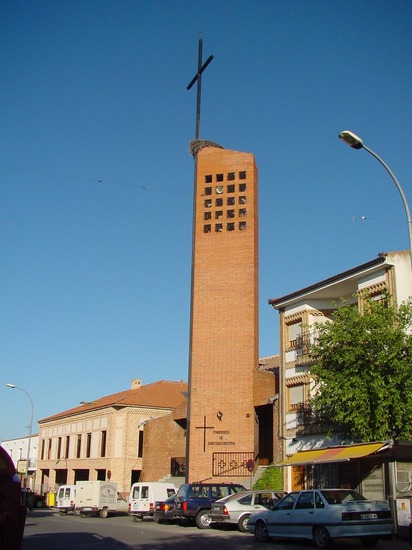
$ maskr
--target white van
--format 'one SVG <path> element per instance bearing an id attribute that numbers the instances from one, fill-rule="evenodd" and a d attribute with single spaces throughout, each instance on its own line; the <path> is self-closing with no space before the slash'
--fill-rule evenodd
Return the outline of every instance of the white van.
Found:
<path id="1" fill-rule="evenodd" d="M 128 511 L 129 515 L 133 516 L 134 521 L 142 520 L 144 516 L 153 516 L 154 513 L 155 501 L 163 501 L 177 493 L 177 490 L 174 484 L 166 482 L 139 482 L 133 484 L 130 491 L 128 505 Z"/>
<path id="2" fill-rule="evenodd" d="M 59 511 L 61 515 L 66 514 L 71 511 L 75 512 L 75 499 L 76 489 L 75 485 L 63 485 L 59 487 L 56 498 L 55 506 Z"/>

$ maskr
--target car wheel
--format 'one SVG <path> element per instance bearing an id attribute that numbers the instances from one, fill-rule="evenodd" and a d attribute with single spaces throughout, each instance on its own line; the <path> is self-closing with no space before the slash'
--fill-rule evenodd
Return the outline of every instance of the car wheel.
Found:
<path id="1" fill-rule="evenodd" d="M 45 503 L 41 500 L 38 500 L 37 502 L 36 500 L 35 507 L 40 508 L 42 508 L 44 504 Z"/>
<path id="2" fill-rule="evenodd" d="M 100 518 L 103 518 L 104 519 L 108 517 L 108 509 L 106 508 L 104 508 L 100 510 L 99 514 Z"/>
<path id="3" fill-rule="evenodd" d="M 160 518 L 156 516 L 153 516 L 153 518 L 154 522 L 160 524 L 161 522 Z"/>
<path id="4" fill-rule="evenodd" d="M 313 539 L 315 544 L 317 548 L 326 549 L 330 547 L 332 542 L 332 540 L 326 528 L 322 526 L 321 526 L 314 528 Z"/>
<path id="5" fill-rule="evenodd" d="M 63 516 L 67 515 L 67 511 L 61 510 L 60 509 L 59 513 L 62 517 Z"/>
<path id="6" fill-rule="evenodd" d="M 211 520 L 209 516 L 209 511 L 207 510 L 201 510 L 196 516 L 196 524 L 199 529 L 206 529 L 210 528 Z"/>
<path id="7" fill-rule="evenodd" d="M 248 532 L 247 524 L 250 516 L 249 515 L 245 515 L 241 517 L 238 522 L 238 528 L 240 532 Z"/>
<path id="8" fill-rule="evenodd" d="M 379 540 L 378 537 L 372 536 L 369 536 L 365 537 L 361 537 L 360 540 L 363 545 L 367 547 L 372 547 L 376 546 Z"/>
<path id="9" fill-rule="evenodd" d="M 268 542 L 270 539 L 268 530 L 267 526 L 264 521 L 260 520 L 258 520 L 255 526 L 255 539 L 259 542 Z"/>

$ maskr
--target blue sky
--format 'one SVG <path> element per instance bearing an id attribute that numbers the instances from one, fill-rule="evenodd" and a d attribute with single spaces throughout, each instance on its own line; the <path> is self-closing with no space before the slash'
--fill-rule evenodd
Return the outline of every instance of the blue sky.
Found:
<path id="1" fill-rule="evenodd" d="M 196 89 L 185 90 L 197 69 L 198 38 L 203 32 L 203 59 L 215 55 L 202 80 L 202 106 L 200 135 L 230 149 L 254 153 L 259 170 L 260 292 L 260 356 L 278 353 L 277 314 L 266 302 L 377 257 L 378 252 L 407 249 L 409 245 L 405 212 L 398 191 L 382 166 L 365 151 L 353 151 L 337 138 L 339 131 L 350 128 L 390 165 L 411 201 L 412 2 L 405 1 L 162 0 L 86 0 L 54 1 L 3 0 L 0 4 L 1 113 L 0 186 L 0 320 L 0 440 L 26 435 L 30 414 L 29 399 L 21 392 L 4 387 L 11 382 L 31 393 L 37 420 L 103 395 L 127 389 L 132 378 L 141 378 L 144 384 L 161 379 L 187 380 L 190 290 L 193 160 L 187 148 L 195 132 Z"/>

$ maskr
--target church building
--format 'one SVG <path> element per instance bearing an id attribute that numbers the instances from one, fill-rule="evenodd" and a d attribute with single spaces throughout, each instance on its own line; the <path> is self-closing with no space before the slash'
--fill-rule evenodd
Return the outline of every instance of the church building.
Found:
<path id="1" fill-rule="evenodd" d="M 196 161 L 192 281 L 191 331 L 189 361 L 187 436 L 187 481 L 240 480 L 249 475 L 248 467 L 258 454 L 258 428 L 253 399 L 253 374 L 259 363 L 258 336 L 258 174 L 254 156 L 249 153 L 227 150 L 211 142 L 196 140 L 192 143 L 192 152 Z"/>

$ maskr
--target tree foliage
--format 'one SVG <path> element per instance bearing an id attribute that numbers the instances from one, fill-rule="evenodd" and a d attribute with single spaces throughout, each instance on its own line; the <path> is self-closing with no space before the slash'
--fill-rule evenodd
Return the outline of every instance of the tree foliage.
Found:
<path id="1" fill-rule="evenodd" d="M 390 295 L 383 300 L 376 301 L 366 298 L 363 315 L 355 306 L 343 301 L 333 314 L 333 321 L 316 325 L 318 337 L 311 350 L 316 362 L 312 369 L 316 381 L 314 398 L 312 402 L 315 422 L 326 426 L 328 433 L 339 433 L 348 438 L 361 442 L 393 439 L 412 439 L 412 303 L 408 302 L 396 307 L 390 305 Z"/>

